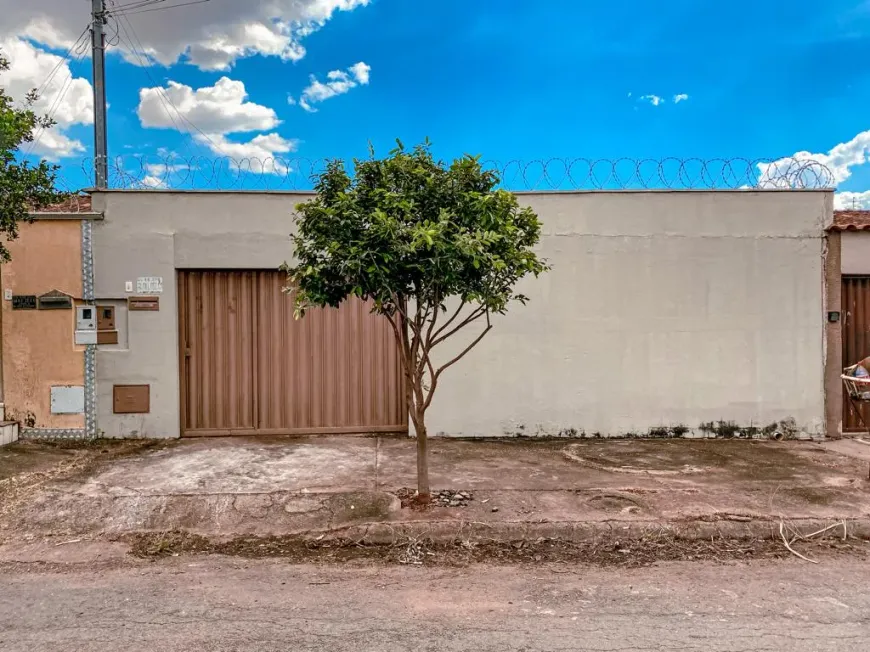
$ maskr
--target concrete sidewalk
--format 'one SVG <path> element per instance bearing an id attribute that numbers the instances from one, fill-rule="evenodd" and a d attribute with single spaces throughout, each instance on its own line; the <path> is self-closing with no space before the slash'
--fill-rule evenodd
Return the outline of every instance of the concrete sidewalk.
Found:
<path id="1" fill-rule="evenodd" d="M 678 528 L 688 536 L 709 537 L 710 531 L 736 536 L 751 532 L 753 536 L 783 520 L 811 524 L 847 520 L 860 531 L 870 530 L 868 462 L 833 443 L 700 440 L 657 440 L 465 441 L 433 439 L 430 464 L 433 491 L 467 492 L 466 506 L 435 506 L 423 511 L 403 507 L 398 496 L 415 485 L 415 443 L 405 438 L 313 437 L 309 438 L 248 438 L 183 440 L 52 479 L 35 486 L 16 508 L 0 514 L 0 535 L 8 541 L 49 537 L 112 537 L 132 532 L 181 529 L 217 537 L 296 535 L 308 537 L 355 537 L 374 542 L 409 536 L 440 538 L 557 536 L 576 539 L 619 531 L 623 537 L 662 527 Z"/>

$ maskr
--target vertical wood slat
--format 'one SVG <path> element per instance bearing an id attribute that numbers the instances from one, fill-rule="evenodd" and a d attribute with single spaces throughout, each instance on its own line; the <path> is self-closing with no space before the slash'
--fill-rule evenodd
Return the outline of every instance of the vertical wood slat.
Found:
<path id="1" fill-rule="evenodd" d="M 842 280 L 842 295 L 843 363 L 844 367 L 854 364 L 870 355 L 870 277 L 856 277 L 844 276 Z M 844 392 L 843 427 L 844 432 L 867 432 Z M 865 422 L 870 423 L 870 410 L 864 402 L 858 405 Z"/>
<path id="2" fill-rule="evenodd" d="M 395 432 L 407 429 L 403 373 L 393 333 L 385 318 L 370 314 L 369 306 L 359 300 L 346 301 L 339 309 L 311 310 L 301 321 L 293 318 L 292 298 L 281 291 L 286 277 L 277 271 L 185 271 L 178 271 L 182 432 L 189 435 L 318 432 Z"/>

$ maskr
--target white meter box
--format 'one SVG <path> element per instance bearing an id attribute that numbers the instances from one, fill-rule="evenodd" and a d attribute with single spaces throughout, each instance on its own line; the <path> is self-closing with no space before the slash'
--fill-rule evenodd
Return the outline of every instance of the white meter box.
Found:
<path id="1" fill-rule="evenodd" d="M 84 387 L 80 386 L 52 386 L 50 390 L 50 408 L 52 414 L 80 414 L 84 412 Z"/>

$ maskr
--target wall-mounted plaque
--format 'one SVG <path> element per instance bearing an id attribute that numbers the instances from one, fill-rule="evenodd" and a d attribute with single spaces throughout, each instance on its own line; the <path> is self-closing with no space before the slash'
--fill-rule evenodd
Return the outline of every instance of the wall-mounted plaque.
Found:
<path id="1" fill-rule="evenodd" d="M 72 308 L 72 298 L 71 296 L 57 290 L 54 290 L 38 297 L 38 306 L 40 310 L 63 310 Z"/>
<path id="2" fill-rule="evenodd" d="M 113 385 L 113 412 L 116 414 L 124 414 L 147 413 L 150 411 L 150 385 Z"/>
<path id="3" fill-rule="evenodd" d="M 13 310 L 35 310 L 37 307 L 37 299 L 36 295 L 13 295 L 12 300 L 12 306 Z"/>
<path id="4" fill-rule="evenodd" d="M 128 311 L 159 311 L 159 297 L 155 296 L 132 296 L 128 298 Z"/>

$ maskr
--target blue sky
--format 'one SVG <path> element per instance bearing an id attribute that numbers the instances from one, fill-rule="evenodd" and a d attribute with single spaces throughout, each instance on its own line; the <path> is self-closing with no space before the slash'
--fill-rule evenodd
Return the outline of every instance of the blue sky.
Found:
<path id="1" fill-rule="evenodd" d="M 308 14 L 280 16 L 251 12 L 234 14 L 234 0 L 212 0 L 195 5 L 116 18 L 107 28 L 121 37 L 107 59 L 110 154 L 127 158 L 212 156 L 262 135 L 276 134 L 281 158 L 365 157 L 369 140 L 384 154 L 398 137 L 409 145 L 429 136 L 439 156 L 450 157 L 467 152 L 502 161 L 565 157 L 609 158 L 716 157 L 777 158 L 803 151 L 826 156 L 840 143 L 847 147 L 832 158 L 841 190 L 855 192 L 852 202 L 870 202 L 870 165 L 865 165 L 870 141 L 870 117 L 870 3 L 865 0 L 791 0 L 787 3 L 615 0 L 608 2 L 505 0 L 302 0 L 313 6 Z M 62 56 L 87 22 L 89 1 L 62 0 L 35 0 L 24 10 L 17 0 L 0 0 L 0 8 L 14 15 L 4 39 L 17 39 L 42 54 Z M 244 85 L 245 99 L 227 107 L 224 122 L 209 109 L 204 125 L 197 124 L 197 107 L 184 116 L 212 137 L 207 140 L 177 116 L 160 97 L 153 97 L 152 112 L 163 112 L 167 129 L 143 125 L 139 90 L 176 83 L 196 90 L 212 88 L 222 77 Z M 58 128 L 83 146 L 58 159 L 69 179 L 81 178 L 79 159 L 91 152 L 90 123 L 72 118 Z M 266 42 L 277 34 L 286 40 L 271 48 L 233 33 L 241 25 L 272 25 L 283 18 L 309 29 L 268 32 Z M 223 29 L 245 52 L 240 56 L 222 53 L 191 54 Z M 90 60 L 70 62 L 71 77 L 90 79 Z M 305 95 L 313 77 L 325 85 L 331 70 L 338 85 Z M 229 131 L 236 110 L 252 120 L 247 131 Z M 184 44 L 183 25 L 208 25 Z M 364 81 L 349 69 L 360 62 L 365 65 Z M 154 57 L 130 52 L 137 43 Z M 304 57 L 291 49 L 304 46 Z M 42 83 L 35 73 L 30 86 Z M 164 35 L 176 28 L 182 36 Z M 139 56 L 152 61 L 143 68 Z"/>

